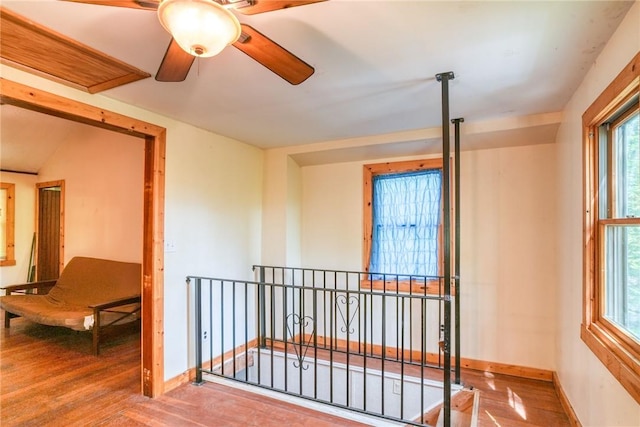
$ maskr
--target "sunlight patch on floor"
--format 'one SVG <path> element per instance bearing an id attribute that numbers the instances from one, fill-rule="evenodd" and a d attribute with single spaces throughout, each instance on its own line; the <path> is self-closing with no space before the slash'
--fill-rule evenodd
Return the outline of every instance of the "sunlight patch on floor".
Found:
<path id="1" fill-rule="evenodd" d="M 509 404 L 523 420 L 527 420 L 526 412 L 521 398 L 517 393 L 513 392 L 509 386 L 507 389 L 508 393 Z"/>
<path id="2" fill-rule="evenodd" d="M 485 412 L 493 422 L 495 426 L 501 427 L 501 425 L 492 415 L 492 414 L 485 410 Z"/>
<path id="3" fill-rule="evenodd" d="M 491 389 L 495 391 L 496 389 L 494 380 L 495 376 L 490 372 L 485 371 L 483 375 L 487 378 L 486 383 Z"/>

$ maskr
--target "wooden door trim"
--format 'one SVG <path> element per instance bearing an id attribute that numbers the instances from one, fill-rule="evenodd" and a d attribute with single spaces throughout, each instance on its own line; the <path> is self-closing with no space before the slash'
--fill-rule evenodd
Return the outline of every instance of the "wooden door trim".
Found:
<path id="1" fill-rule="evenodd" d="M 164 340 L 163 311 L 164 299 L 163 295 L 164 267 L 164 208 L 166 133 L 165 128 L 34 88 L 0 77 L 0 102 L 9 104 L 126 134 L 144 138 L 145 142 L 144 203 L 142 282 L 142 391 L 145 396 L 154 397 L 162 394 L 164 390 Z"/>
<path id="2" fill-rule="evenodd" d="M 59 253 L 59 271 L 62 272 L 64 265 L 64 234 L 65 236 L 64 228 L 65 220 L 64 222 L 65 212 L 65 180 L 58 180 L 54 181 L 36 183 L 36 202 L 35 206 L 36 210 L 35 215 L 35 230 L 39 231 L 40 214 L 39 216 L 40 208 L 40 188 L 59 187 L 61 188 L 60 201 L 60 227 L 59 234 L 60 232 Z M 34 263 L 37 267 L 38 263 L 39 233 L 36 232 Z M 39 274 L 36 267 L 36 279 Z"/>

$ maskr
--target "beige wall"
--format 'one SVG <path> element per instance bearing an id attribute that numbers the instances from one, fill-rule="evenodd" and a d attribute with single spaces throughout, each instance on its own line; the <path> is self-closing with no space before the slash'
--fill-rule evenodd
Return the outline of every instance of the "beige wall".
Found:
<path id="1" fill-rule="evenodd" d="M 64 231 L 64 259 L 65 265 L 73 256 L 87 256 L 131 262 L 142 262 L 143 219 L 142 214 L 143 200 L 144 144 L 142 139 L 87 126 L 70 136 L 47 161 L 39 171 L 37 182 L 65 180 Z"/>
<path id="2" fill-rule="evenodd" d="M 636 2 L 604 49 L 565 109 L 563 122 L 559 131 L 557 144 L 559 176 L 556 194 L 559 219 L 556 242 L 558 250 L 558 274 L 556 291 L 558 332 L 556 340 L 557 352 L 556 362 L 559 378 L 581 422 L 586 426 L 640 426 L 640 407 L 580 339 L 580 327 L 582 316 L 582 186 L 581 115 L 640 49 L 640 3 Z"/>
<path id="3" fill-rule="evenodd" d="M 462 357 L 547 369 L 554 368 L 555 321 L 554 280 L 556 272 L 554 234 L 556 223 L 556 210 L 553 197 L 556 175 L 554 145 L 548 144 L 530 146 L 463 152 L 461 156 L 461 251 Z M 362 270 L 362 199 L 362 161 L 303 167 L 302 266 L 320 268 Z M 379 159 L 385 161 L 399 159 Z"/>
<path id="4" fill-rule="evenodd" d="M 41 168 L 37 176 L 3 172 L 2 179 L 16 184 L 16 221 L 15 226 L 16 266 L 0 268 L 2 285 L 26 282 L 35 222 L 36 183 L 64 180 L 66 188 L 65 212 L 64 260 L 65 264 L 74 256 L 91 256 L 133 262 L 142 262 L 142 208 L 144 155 L 143 140 L 87 126 L 69 135 L 67 139 Z"/>

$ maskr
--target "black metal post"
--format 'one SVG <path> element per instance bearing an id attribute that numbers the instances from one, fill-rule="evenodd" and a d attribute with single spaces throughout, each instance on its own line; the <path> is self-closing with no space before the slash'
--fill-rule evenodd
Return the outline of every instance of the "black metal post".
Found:
<path id="1" fill-rule="evenodd" d="M 460 205 L 460 123 L 464 122 L 464 118 L 456 118 L 451 120 L 454 125 L 454 147 L 455 159 L 454 182 L 455 186 L 454 191 L 455 221 L 455 247 L 454 266 L 455 298 L 454 302 L 455 308 L 455 362 L 455 384 L 461 384 L 461 368 L 460 337 L 460 300 L 461 296 L 460 287 L 460 216 L 461 212 Z"/>
<path id="2" fill-rule="evenodd" d="M 266 267 L 262 266 L 258 268 L 260 272 L 259 275 L 258 295 L 259 305 L 258 309 L 259 311 L 259 333 L 260 337 L 259 342 L 259 347 L 266 348 L 266 304 L 265 281 L 265 268 Z M 271 332 L 273 333 L 273 329 Z"/>
<path id="3" fill-rule="evenodd" d="M 201 279 L 196 277 L 195 282 L 195 364 L 196 370 L 195 385 L 203 385 L 202 374 L 202 336 L 201 313 Z"/>
<path id="4" fill-rule="evenodd" d="M 444 426 L 448 427 L 451 423 L 450 417 L 451 413 L 451 381 L 450 377 L 451 365 L 450 343 L 451 335 L 451 252 L 450 244 L 451 236 L 450 211 L 450 140 L 449 117 L 449 104 L 448 81 L 454 79 L 454 72 L 444 72 L 436 75 L 436 79 L 441 82 L 442 96 L 442 120 L 443 176 L 443 204 L 444 254 L 444 324 L 445 328 L 444 333 L 444 400 L 443 404 L 444 414 Z"/>

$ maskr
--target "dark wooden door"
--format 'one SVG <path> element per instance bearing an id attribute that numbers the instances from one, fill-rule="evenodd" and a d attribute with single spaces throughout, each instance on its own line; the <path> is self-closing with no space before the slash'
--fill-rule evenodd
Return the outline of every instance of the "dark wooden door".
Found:
<path id="1" fill-rule="evenodd" d="M 61 251 L 62 243 L 62 215 L 63 187 L 60 185 L 47 186 L 42 184 L 38 186 L 38 208 L 37 216 L 38 220 L 37 233 L 37 257 L 36 268 L 37 280 L 46 280 L 58 278 L 60 273 L 60 265 L 62 257 Z"/>

